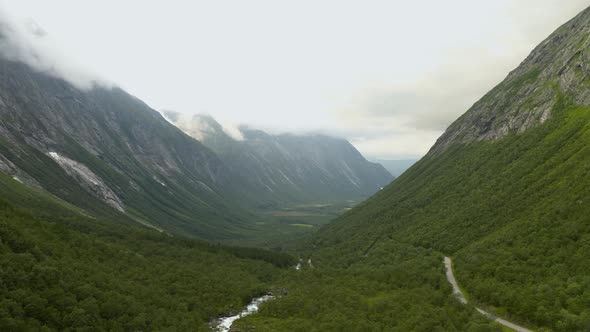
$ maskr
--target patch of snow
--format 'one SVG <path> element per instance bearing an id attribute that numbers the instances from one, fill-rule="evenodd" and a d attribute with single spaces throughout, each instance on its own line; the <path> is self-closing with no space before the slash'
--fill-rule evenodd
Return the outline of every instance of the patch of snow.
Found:
<path id="1" fill-rule="evenodd" d="M 13 176 L 13 179 L 21 183 L 23 183 L 23 181 L 18 178 L 19 177 Z"/>
<path id="2" fill-rule="evenodd" d="M 164 187 L 166 187 L 166 184 L 164 183 L 160 180 L 154 175 L 153 178 L 154 180 Z"/>

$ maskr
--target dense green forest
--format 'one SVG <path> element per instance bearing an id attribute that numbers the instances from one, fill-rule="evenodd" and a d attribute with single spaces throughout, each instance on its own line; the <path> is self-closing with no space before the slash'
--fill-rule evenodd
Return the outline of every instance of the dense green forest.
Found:
<path id="1" fill-rule="evenodd" d="M 453 297 L 443 274 L 441 255 L 428 250 L 390 242 L 377 244 L 363 260 L 357 260 L 327 249 L 313 255 L 314 269 L 306 265 L 299 273 L 292 268 L 296 260 L 290 255 L 258 249 L 221 246 L 171 236 L 153 230 L 118 224 L 86 216 L 84 211 L 47 194 L 31 190 L 8 177 L 0 175 L 0 193 L 12 193 L 0 200 L 0 294 L 0 329 L 4 331 L 37 330 L 208 330 L 208 321 L 222 314 L 239 310 L 253 297 L 269 290 L 279 289 L 281 295 L 263 306 L 260 314 L 239 320 L 238 326 L 254 326 L 261 331 L 377 331 L 381 330 L 454 331 L 493 331 L 499 329 L 469 307 L 459 304 Z"/>
<path id="2" fill-rule="evenodd" d="M 473 301 L 515 321 L 563 332 L 590 329 L 590 287 L 588 255 L 590 248 L 590 205 L 584 203 L 590 192 L 590 109 L 577 106 L 566 96 L 561 96 L 553 110 L 553 117 L 539 127 L 492 142 L 485 141 L 450 147 L 446 153 L 425 158 L 380 193 L 321 229 L 298 254 L 314 261 L 299 272 L 291 268 L 296 262 L 292 255 L 258 249 L 222 246 L 173 236 L 148 229 L 143 229 L 105 217 L 97 217 L 54 196 L 29 189 L 8 176 L 0 175 L 0 329 L 9 331 L 85 329 L 126 330 L 207 330 L 207 322 L 218 315 L 240 309 L 253 297 L 272 289 L 286 290 L 274 300 L 264 304 L 259 313 L 242 319 L 235 324 L 245 329 L 253 326 L 259 331 L 409 331 L 495 331 L 499 327 L 453 297 L 444 275 L 442 255 L 453 255 L 458 279 Z"/>
<path id="3" fill-rule="evenodd" d="M 451 331 L 500 331 L 499 327 L 475 311 L 473 307 L 463 305 L 454 298 L 450 286 L 445 278 L 441 255 L 432 251 L 389 241 L 380 243 L 372 249 L 370 254 L 347 264 L 337 251 L 321 250 L 312 255 L 312 267 L 306 264 L 300 273 L 289 275 L 281 281 L 283 287 L 289 291 L 287 295 L 264 304 L 258 314 L 239 320 L 235 325 L 244 329 L 254 325 L 256 331 Z"/>
<path id="4" fill-rule="evenodd" d="M 532 131 L 518 138 L 512 138 L 495 145 L 487 145 L 477 152 L 468 149 L 468 156 L 474 159 L 491 154 L 504 156 L 497 161 L 502 166 L 499 178 L 505 183 L 498 184 L 504 189 L 491 196 L 494 184 L 488 184 L 480 189 L 501 204 L 499 216 L 484 215 L 478 221 L 492 223 L 502 221 L 506 224 L 486 237 L 457 252 L 457 271 L 466 288 L 481 302 L 498 307 L 500 312 L 507 312 L 517 317 L 523 317 L 541 326 L 547 326 L 557 331 L 575 331 L 590 330 L 590 245 L 590 205 L 587 201 L 590 196 L 590 109 L 573 106 L 564 103 L 557 119 L 543 128 Z"/>
<path id="5" fill-rule="evenodd" d="M 553 111 L 553 117 L 544 124 L 521 134 L 515 134 L 495 142 L 486 141 L 454 146 L 443 154 L 423 159 L 384 190 L 322 229 L 313 241 L 316 254 L 330 254 L 332 264 L 342 267 L 365 266 L 367 270 L 377 247 L 397 243 L 454 256 L 457 278 L 476 303 L 491 306 L 495 312 L 526 324 L 548 327 L 557 331 L 590 330 L 590 287 L 588 254 L 590 250 L 590 205 L 586 202 L 590 194 L 590 109 L 577 106 L 567 96 L 561 96 Z M 393 258 L 389 264 L 399 264 Z M 441 279 L 443 270 L 437 272 Z"/>
<path id="6" fill-rule="evenodd" d="M 241 309 L 254 296 L 268 291 L 272 283 L 287 271 L 283 267 L 291 267 L 295 262 L 292 256 L 262 250 L 220 246 L 170 236 L 163 233 L 94 219 L 83 215 L 81 211 L 48 195 L 31 191 L 10 178 L 0 175 L 0 191 L 4 194 L 10 190 L 10 195 L 3 195 L 0 204 L 0 331 L 46 330 L 103 330 L 118 331 L 141 330 L 175 330 L 206 331 L 209 320 L 223 313 Z"/>
<path id="7" fill-rule="evenodd" d="M 444 276 L 441 252 L 454 255 L 457 276 L 474 301 L 512 319 L 561 331 L 583 330 L 589 328 L 590 282 L 587 275 L 590 226 L 586 221 L 590 212 L 584 202 L 588 194 L 590 110 L 573 105 L 565 96 L 555 108 L 554 118 L 536 129 L 492 143 L 482 142 L 451 148 L 446 154 L 422 161 L 371 200 L 342 216 L 315 236 L 301 255 L 311 255 L 314 268 L 305 265 L 301 273 L 287 268 L 295 264 L 293 256 L 257 249 L 213 245 L 91 217 L 84 211 L 47 194 L 30 190 L 11 178 L 0 175 L 0 239 L 1 279 L 0 326 L 1 330 L 78 329 L 138 330 L 147 329 L 206 330 L 208 321 L 222 313 L 241 309 L 249 299 L 270 289 L 285 289 L 287 293 L 262 306 L 260 313 L 237 321 L 237 327 L 255 326 L 258 331 L 373 331 L 386 330 L 408 331 L 491 331 L 500 329 L 470 307 L 457 303 Z"/>
<path id="8" fill-rule="evenodd" d="M 500 326 L 477 311 L 475 305 L 504 318 L 543 331 L 590 331 L 590 81 L 588 74 L 590 51 L 590 8 L 538 46 L 522 64 L 448 128 L 428 154 L 384 189 L 358 205 L 341 204 L 257 202 L 260 195 L 228 177 L 228 170 L 214 153 L 168 124 L 159 114 L 121 90 L 100 89 L 82 92 L 19 65 L 4 63 L 8 79 L 0 80 L 3 108 L 0 133 L 8 133 L 0 142 L 0 331 L 207 331 L 213 319 L 240 312 L 251 299 L 271 291 L 276 297 L 261 305 L 259 312 L 236 321 L 236 329 L 242 331 L 502 331 Z M 98 182 L 80 182 L 50 156 L 53 151 L 84 165 L 113 189 L 126 207 L 114 209 L 92 189 Z M 452 256 L 457 279 L 470 298 L 466 306 L 458 301 L 444 275 L 443 256 Z M 84 126 L 83 117 L 95 118 Z M 301 270 L 292 268 L 299 261 Z"/>

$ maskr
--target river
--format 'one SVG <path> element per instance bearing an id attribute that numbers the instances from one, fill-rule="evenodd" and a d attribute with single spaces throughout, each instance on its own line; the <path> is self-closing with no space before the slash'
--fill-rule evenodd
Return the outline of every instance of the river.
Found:
<path id="1" fill-rule="evenodd" d="M 211 325 L 211 332 L 228 332 L 235 321 L 241 318 L 257 312 L 259 309 L 260 304 L 275 298 L 274 296 L 269 294 L 265 294 L 265 295 L 255 298 L 249 303 L 243 311 L 237 314 L 230 316 L 222 317 L 215 320 Z M 302 260 L 300 257 L 297 264 L 294 268 L 296 271 L 300 271 L 302 266 Z M 313 267 L 311 263 L 311 257 L 308 261 L 309 267 Z"/>
<path id="2" fill-rule="evenodd" d="M 261 304 L 265 302 L 274 298 L 274 296 L 266 294 L 262 296 L 255 298 L 249 303 L 243 311 L 235 315 L 218 318 L 212 326 L 211 331 L 216 332 L 228 332 L 233 324 L 236 320 L 254 313 L 258 311 Z"/>

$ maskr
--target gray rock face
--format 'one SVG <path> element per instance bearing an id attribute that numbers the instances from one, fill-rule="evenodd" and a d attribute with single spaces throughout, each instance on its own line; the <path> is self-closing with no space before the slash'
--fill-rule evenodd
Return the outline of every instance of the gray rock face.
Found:
<path id="1" fill-rule="evenodd" d="M 462 116 L 452 124 L 438 140 L 429 153 L 431 155 L 439 154 L 452 144 L 486 140 L 496 140 L 513 133 L 518 134 L 542 123 L 548 119 L 560 93 L 571 96 L 576 104 L 590 106 L 590 7 L 561 27 L 537 47 L 532 52 L 507 78 L 476 103 Z"/>
<path id="2" fill-rule="evenodd" d="M 274 136 L 255 131 L 244 132 L 248 137 L 243 141 L 234 140 L 211 122 L 210 134 L 206 142 L 216 153 L 164 119 L 162 115 L 121 89 L 97 87 L 87 90 L 82 90 L 61 79 L 36 71 L 24 64 L 0 58 L 0 171 L 31 187 L 44 190 L 95 216 L 146 224 L 170 232 L 212 240 L 222 240 L 251 230 L 255 218 L 243 208 L 272 203 L 365 198 L 390 181 L 391 177 L 382 167 L 369 163 L 346 141 L 317 136 L 304 138 L 286 135 Z"/>
<path id="3" fill-rule="evenodd" d="M 196 115 L 187 117 L 173 112 L 165 112 L 167 118 L 188 134 L 198 139 L 216 152 L 225 163 L 234 179 L 250 192 L 267 201 L 309 202 L 346 200 L 366 198 L 393 180 L 393 176 L 379 164 L 368 162 L 347 140 L 320 135 L 294 135 L 288 134 L 270 135 L 262 131 L 241 127 L 239 131 L 240 139 L 235 139 L 225 132 L 221 125 L 209 116 Z"/>
<path id="4" fill-rule="evenodd" d="M 31 187 L 40 188 L 95 215 L 102 215 L 132 222 L 149 223 L 170 232 L 210 239 L 224 238 L 230 232 L 238 233 L 244 227 L 243 212 L 233 206 L 234 202 L 226 199 L 233 186 L 227 169 L 215 153 L 167 122 L 161 115 L 136 98 L 117 88 L 94 87 L 88 90 L 81 90 L 58 78 L 36 71 L 24 64 L 0 58 L 0 171 L 15 178 Z"/>
<path id="5" fill-rule="evenodd" d="M 68 158 L 60 155 L 54 152 L 49 152 L 48 155 L 60 165 L 64 169 L 66 173 L 72 177 L 85 188 L 100 199 L 120 212 L 125 212 L 122 201 L 119 198 L 113 191 L 113 190 L 106 185 L 103 180 L 99 177 L 86 166 Z"/>

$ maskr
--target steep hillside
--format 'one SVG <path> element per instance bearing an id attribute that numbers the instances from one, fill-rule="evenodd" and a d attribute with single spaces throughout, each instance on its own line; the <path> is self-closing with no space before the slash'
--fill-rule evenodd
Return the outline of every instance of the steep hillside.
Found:
<path id="1" fill-rule="evenodd" d="M 0 83 L 0 170 L 30 186 L 47 191 L 94 214 L 107 215 L 118 220 L 143 224 L 169 232 L 211 239 L 234 237 L 248 230 L 248 214 L 238 209 L 224 198 L 232 189 L 232 183 L 222 161 L 211 151 L 164 120 L 161 115 L 136 98 L 117 88 L 95 87 L 87 91 L 78 89 L 67 82 L 33 70 L 24 64 L 0 59 L 1 78 Z"/>
<path id="2" fill-rule="evenodd" d="M 361 206 L 352 210 L 325 228 L 315 240 L 315 246 L 326 247 L 320 251 L 331 261 L 337 261 L 345 266 L 374 254 L 373 250 L 390 242 L 400 242 L 431 249 L 456 256 L 455 268 L 467 291 L 484 304 L 495 306 L 523 321 L 563 331 L 580 330 L 590 322 L 590 313 L 587 308 L 590 280 L 587 275 L 590 249 L 589 205 L 584 203 L 590 194 L 590 108 L 563 105 L 553 109 L 553 117 L 544 124 L 519 135 L 513 135 L 496 142 L 480 142 L 468 145 L 453 146 L 439 156 L 424 159 L 381 192 Z"/>
<path id="3" fill-rule="evenodd" d="M 558 331 L 584 331 L 590 329 L 590 206 L 587 202 L 590 192 L 590 69 L 590 8 L 559 29 L 531 53 L 529 57 L 500 84 L 478 102 L 463 116 L 453 123 L 428 154 L 382 191 L 342 216 L 319 232 L 310 250 L 314 266 L 340 268 L 330 283 L 335 290 L 311 298 L 320 303 L 346 288 L 346 277 L 337 277 L 347 271 L 355 271 L 355 283 L 361 283 L 378 278 L 379 271 L 365 274 L 374 265 L 386 272 L 391 263 L 396 266 L 415 250 L 424 250 L 423 258 L 416 265 L 426 264 L 427 253 L 439 254 L 439 272 L 442 278 L 442 254 L 455 256 L 455 268 L 459 279 L 474 303 L 520 323 Z M 282 317 L 312 317 L 289 307 Z M 319 311 L 339 318 L 340 309 L 329 306 Z M 391 283 L 399 282 L 400 275 L 384 273 Z M 321 270 L 306 285 L 321 283 Z M 278 309 L 270 304 L 265 319 Z M 412 329 L 425 330 L 416 322 Z M 368 298 L 368 312 L 374 312 Z M 416 273 L 409 278 L 420 278 Z"/>
<path id="4" fill-rule="evenodd" d="M 324 233 L 332 236 L 340 232 L 363 229 L 362 223 L 371 224 L 366 233 L 385 228 L 416 239 L 424 246 L 435 246 L 446 251 L 453 252 L 515 220 L 520 216 L 530 216 L 531 211 L 560 211 L 567 207 L 579 211 L 586 205 L 578 203 L 586 190 L 583 185 L 588 180 L 586 162 L 590 155 L 587 150 L 588 136 L 588 116 L 590 84 L 586 79 L 590 72 L 585 60 L 590 54 L 590 45 L 586 31 L 590 31 L 590 8 L 559 29 L 545 41 L 504 81 L 478 102 L 468 112 L 449 127 L 426 156 L 399 178 L 360 207 L 349 212 Z M 518 109 L 523 100 L 536 100 L 541 90 L 547 96 L 542 103 L 548 105 L 543 117 L 536 117 L 538 107 Z M 537 119 L 512 129 L 502 126 L 511 121 L 510 112 L 519 112 L 517 117 Z M 482 107 L 486 105 L 497 105 L 499 98 L 506 104 L 495 113 Z M 484 127 L 479 127 L 480 119 L 489 117 L 497 119 Z M 506 128 L 493 134 L 484 128 Z M 466 131 L 479 132 L 483 136 L 469 136 Z M 531 79 L 530 71 L 536 72 L 540 79 Z M 538 58 L 555 60 L 549 63 L 541 62 Z M 522 80 L 515 79 L 515 73 L 520 73 Z M 515 80 L 523 84 L 513 85 Z"/>
<path id="5" fill-rule="evenodd" d="M 530 55 L 497 86 L 487 94 L 460 118 L 451 125 L 432 148 L 431 154 L 436 154 L 457 143 L 466 143 L 484 140 L 496 140 L 517 133 L 521 133 L 544 122 L 552 116 L 552 110 L 561 93 L 568 95 L 576 105 L 590 105 L 590 93 L 587 88 L 590 83 L 588 75 L 590 63 L 588 48 L 590 40 L 590 27 L 588 23 L 590 12 L 585 11 L 561 27 L 532 51 Z"/>
<path id="6" fill-rule="evenodd" d="M 218 153 L 238 182 L 250 193 L 256 193 L 257 198 L 265 200 L 255 204 L 298 203 L 335 202 L 349 200 L 360 200 L 374 193 L 394 179 L 381 165 L 369 162 L 346 140 L 319 135 L 300 136 L 287 134 L 271 135 L 262 131 L 243 127 L 239 129 L 240 139 L 235 139 L 225 133 L 221 125 L 209 116 L 196 115 L 186 120 L 182 115 L 172 112 L 165 112 L 166 116 L 181 129 Z"/>
<path id="7" fill-rule="evenodd" d="M 116 225 L 109 220 L 90 218 L 81 210 L 48 194 L 32 190 L 5 175 L 0 174 L 0 331 L 127 330 L 147 330 L 208 331 L 208 321 L 226 312 L 242 308 L 251 297 L 270 290 L 273 281 L 284 272 L 280 267 L 292 266 L 294 259 L 288 256 L 255 249 L 229 248 L 170 236 L 135 226 Z"/>

